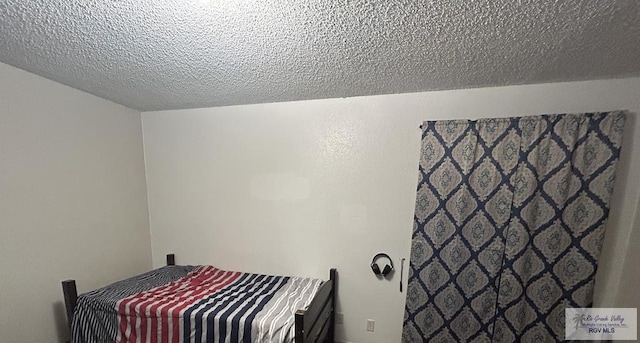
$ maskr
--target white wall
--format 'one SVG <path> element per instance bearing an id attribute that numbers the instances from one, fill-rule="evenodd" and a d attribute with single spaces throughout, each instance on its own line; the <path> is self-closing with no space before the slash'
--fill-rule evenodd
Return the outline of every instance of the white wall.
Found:
<path id="1" fill-rule="evenodd" d="M 556 113 L 629 109 L 634 113 L 628 120 L 609 226 L 597 279 L 596 305 L 639 307 L 640 298 L 633 296 L 640 285 L 634 265 L 640 258 L 640 235 L 632 230 L 640 191 L 640 127 L 636 115 L 640 110 L 640 78 L 629 79 L 534 85 L 310 101 L 142 113 L 154 266 L 162 266 L 166 252 L 176 252 L 178 263 L 205 263 L 236 270 L 326 278 L 330 266 L 339 269 L 339 307 L 345 317 L 345 325 L 338 328 L 338 339 L 361 343 L 388 343 L 400 340 L 405 294 L 398 291 L 399 272 L 392 281 L 378 281 L 369 268 L 370 259 L 377 251 L 387 251 L 393 258 L 409 257 L 420 139 L 419 125 L 424 120 L 516 116 Z M 365 332 L 367 318 L 376 319 L 376 332 Z"/>
<path id="2" fill-rule="evenodd" d="M 138 112 L 0 63 L 0 341 L 9 343 L 62 341 L 67 335 L 60 280 L 77 278 L 79 292 L 83 292 L 147 270 L 151 267 L 151 255 L 140 116 Z"/>

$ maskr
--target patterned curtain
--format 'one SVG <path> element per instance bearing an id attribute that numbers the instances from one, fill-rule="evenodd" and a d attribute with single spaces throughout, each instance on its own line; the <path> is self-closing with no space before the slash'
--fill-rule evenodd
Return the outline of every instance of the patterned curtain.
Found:
<path id="1" fill-rule="evenodd" d="M 420 161 L 403 335 L 403 342 L 557 342 L 564 341 L 564 309 L 568 307 L 588 307 L 592 305 L 592 293 L 598 258 L 601 248 L 621 143 L 625 111 L 602 113 L 547 115 L 518 118 L 424 122 Z"/>

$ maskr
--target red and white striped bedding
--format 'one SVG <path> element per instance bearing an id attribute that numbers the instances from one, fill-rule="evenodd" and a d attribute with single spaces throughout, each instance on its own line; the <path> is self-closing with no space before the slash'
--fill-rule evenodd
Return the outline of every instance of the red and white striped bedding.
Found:
<path id="1" fill-rule="evenodd" d="M 294 314 L 296 310 L 308 306 L 323 281 L 315 279 L 264 275 L 227 271 L 210 266 L 167 266 L 80 296 L 72 325 L 72 339 L 73 343 L 98 342 L 169 342 L 294 342 Z"/>

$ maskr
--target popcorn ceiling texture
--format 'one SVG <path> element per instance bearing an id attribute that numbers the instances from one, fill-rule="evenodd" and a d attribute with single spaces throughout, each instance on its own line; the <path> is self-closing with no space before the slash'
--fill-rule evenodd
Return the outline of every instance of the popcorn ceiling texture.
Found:
<path id="1" fill-rule="evenodd" d="M 1 0 L 0 5 L 0 61 L 142 111 L 396 93 L 487 86 L 634 76 L 640 76 L 640 0 L 484 0 L 478 1 L 340 0 L 242 0 L 164 0 Z"/>

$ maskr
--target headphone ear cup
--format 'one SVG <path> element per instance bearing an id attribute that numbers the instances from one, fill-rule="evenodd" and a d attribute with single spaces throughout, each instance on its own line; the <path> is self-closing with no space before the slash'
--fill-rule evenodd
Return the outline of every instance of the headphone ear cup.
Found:
<path id="1" fill-rule="evenodd" d="M 387 275 L 391 272 L 392 268 L 388 265 L 386 265 L 383 270 L 382 273 L 382 275 L 386 276 Z"/>
<path id="2" fill-rule="evenodd" d="M 371 268 L 375 275 L 380 275 L 381 273 L 379 267 L 376 263 L 372 263 L 371 266 Z"/>

